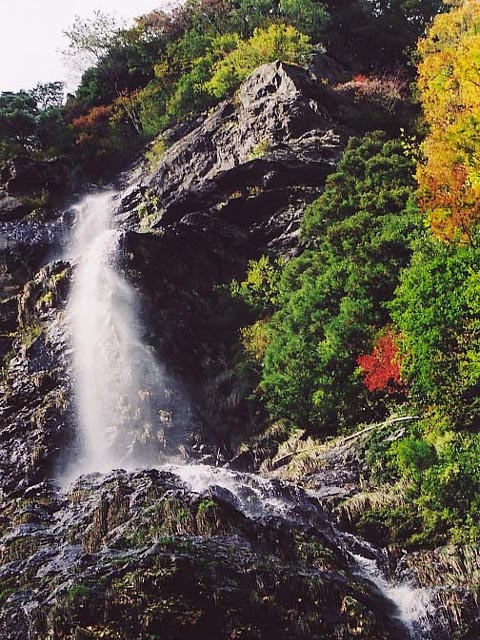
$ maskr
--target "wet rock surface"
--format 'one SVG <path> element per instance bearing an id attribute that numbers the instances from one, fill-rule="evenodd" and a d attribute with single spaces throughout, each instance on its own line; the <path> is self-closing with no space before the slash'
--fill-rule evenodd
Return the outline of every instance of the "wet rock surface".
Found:
<path id="1" fill-rule="evenodd" d="M 55 464 L 59 459 L 59 454 L 71 435 L 75 422 L 73 416 L 71 383 L 69 371 L 67 335 L 63 310 L 68 292 L 71 266 L 59 260 L 43 268 L 24 287 L 22 292 L 15 300 L 16 312 L 16 329 L 5 355 L 0 406 L 1 423 L 0 442 L 1 490 L 6 493 L 22 491 L 32 484 L 51 475 Z M 4 321 L 8 318 L 14 324 L 14 317 L 4 314 Z"/>
<path id="2" fill-rule="evenodd" d="M 255 71 L 242 86 L 237 97 L 221 104 L 208 116 L 192 122 L 180 136 L 176 129 L 163 137 L 171 143 L 153 171 L 141 178 L 137 188 L 128 192 L 123 201 L 124 211 L 136 210 L 138 217 L 148 215 L 148 224 L 155 229 L 163 229 L 189 215 L 201 213 L 220 217 L 225 223 L 247 232 L 252 252 L 269 248 L 273 251 L 289 253 L 297 249 L 299 220 L 305 206 L 317 196 L 340 154 L 349 133 L 320 102 L 324 97 L 318 82 L 302 68 L 277 62 L 264 65 Z"/>
<path id="3" fill-rule="evenodd" d="M 333 532 L 320 506 L 296 493 L 293 503 L 290 488 L 237 475 L 230 478 L 237 496 L 229 489 L 213 485 L 196 492 L 172 470 L 155 470 L 127 473 L 119 470 L 107 476 L 93 475 L 80 478 L 64 495 L 46 482 L 33 487 L 3 510 L 0 567 L 1 600 L 0 637 L 27 640 L 31 638 L 212 638 L 348 638 L 391 639 L 399 637 L 389 606 L 366 583 L 352 574 L 350 560 L 335 544 Z M 285 504 L 279 518 L 279 507 L 268 506 L 268 500 Z M 215 483 L 215 470 L 210 470 L 211 482 Z"/>

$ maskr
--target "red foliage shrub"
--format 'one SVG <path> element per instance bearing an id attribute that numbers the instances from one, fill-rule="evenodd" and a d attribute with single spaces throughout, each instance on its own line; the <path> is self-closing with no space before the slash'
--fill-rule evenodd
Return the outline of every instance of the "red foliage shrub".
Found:
<path id="1" fill-rule="evenodd" d="M 389 393 L 401 391 L 405 388 L 401 376 L 398 350 L 394 336 L 391 332 L 387 332 L 378 338 L 374 346 L 372 353 L 358 357 L 357 362 L 364 376 L 364 383 L 369 391 L 385 390 Z"/>
<path id="2" fill-rule="evenodd" d="M 75 119 L 72 124 L 75 128 L 82 129 L 93 129 L 109 120 L 113 111 L 113 106 L 111 105 L 106 106 L 103 105 L 94 107 L 86 114 Z"/>
<path id="3" fill-rule="evenodd" d="M 357 74 L 348 82 L 336 85 L 335 90 L 343 93 L 348 92 L 352 93 L 356 100 L 368 100 L 372 103 L 377 104 L 388 111 L 393 112 L 398 104 L 404 100 L 404 96 L 407 83 L 401 75 L 397 74 L 381 76 L 366 76 L 362 74 Z"/>

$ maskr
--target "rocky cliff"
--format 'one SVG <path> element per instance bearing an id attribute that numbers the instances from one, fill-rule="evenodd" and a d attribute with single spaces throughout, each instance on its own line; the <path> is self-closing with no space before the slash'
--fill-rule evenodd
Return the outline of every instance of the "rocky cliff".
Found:
<path id="1" fill-rule="evenodd" d="M 390 600 L 360 574 L 353 552 L 332 525 L 319 500 L 280 482 L 267 483 L 254 477 L 202 467 L 186 473 L 185 466 L 81 477 L 66 490 L 56 482 L 66 459 L 75 455 L 76 420 L 72 397 L 72 365 L 65 310 L 74 266 L 66 260 L 65 245 L 75 217 L 68 205 L 44 218 L 14 205 L 10 175 L 2 194 L 4 205 L 0 225 L 0 355 L 3 360 L 0 409 L 1 518 L 0 523 L 0 639 L 175 638 L 366 638 L 370 640 L 407 637 Z M 164 133 L 164 151 L 152 169 L 143 157 L 121 177 L 116 217 L 121 233 L 123 268 L 141 298 L 146 341 L 167 368 L 171 380 L 189 397 L 193 415 L 189 431 L 166 452 L 220 462 L 234 455 L 241 436 L 253 432 L 264 417 L 250 415 L 246 399 L 251 390 L 235 376 L 235 343 L 246 311 L 229 295 L 226 284 L 244 275 L 249 260 L 265 253 L 287 257 L 300 251 L 299 224 L 304 207 L 319 194 L 349 134 L 341 108 L 345 101 L 325 88 L 325 77 L 339 73 L 326 59 L 314 72 L 276 62 L 260 67 L 244 83 L 237 96 L 198 119 Z M 208 481 L 198 481 L 207 472 Z"/>

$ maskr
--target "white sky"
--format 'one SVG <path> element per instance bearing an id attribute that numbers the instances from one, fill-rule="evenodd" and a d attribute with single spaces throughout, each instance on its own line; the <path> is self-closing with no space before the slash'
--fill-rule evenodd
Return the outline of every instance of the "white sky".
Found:
<path id="1" fill-rule="evenodd" d="M 60 51 L 67 48 L 69 42 L 62 33 L 71 27 L 77 15 L 86 18 L 93 17 L 94 10 L 100 10 L 121 19 L 129 19 L 146 13 L 161 6 L 168 6 L 165 0 L 0 0 L 0 91 L 17 91 L 21 89 L 31 89 L 39 82 L 62 80 L 69 82 L 69 89 L 72 90 L 74 79 L 71 72 L 65 67 Z"/>

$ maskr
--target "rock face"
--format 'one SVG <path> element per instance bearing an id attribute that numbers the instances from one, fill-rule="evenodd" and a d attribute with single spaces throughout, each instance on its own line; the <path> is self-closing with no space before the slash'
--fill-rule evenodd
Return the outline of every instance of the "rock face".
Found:
<path id="1" fill-rule="evenodd" d="M 263 192 L 290 188 L 318 187 L 339 155 L 339 134 L 331 116 L 312 96 L 315 90 L 311 79 L 303 69 L 277 62 L 260 66 L 242 86 L 235 103 L 228 101 L 222 104 L 196 128 L 167 150 L 159 166 L 145 186 L 158 198 L 163 213 L 155 226 L 178 219 L 181 215 L 213 205 L 221 206 L 220 198 L 237 190 L 257 188 Z M 236 221 L 242 223 L 241 217 Z"/>
<path id="2" fill-rule="evenodd" d="M 360 577 L 351 551 L 339 537 L 318 501 L 278 481 L 265 484 L 258 478 L 219 471 L 211 467 L 115 472 L 82 477 L 67 491 L 54 483 L 64 455 L 73 456 L 75 438 L 70 347 L 66 330 L 66 306 L 73 265 L 58 259 L 74 217 L 67 208 L 49 222 L 25 218 L 22 198 L 28 185 L 37 188 L 45 178 L 19 166 L 3 168 L 0 193 L 0 345 L 1 369 L 0 432 L 0 640 L 175 639 L 350 639 L 386 640 L 407 637 L 390 603 L 371 582 Z M 170 146 L 152 172 L 143 159 L 123 177 L 117 216 L 121 234 L 124 270 L 141 297 L 148 344 L 190 395 L 197 427 L 183 446 L 217 464 L 233 455 L 239 442 L 264 419 L 249 413 L 247 398 L 253 387 L 236 377 L 237 330 L 245 323 L 247 311 L 229 294 L 228 283 L 244 276 L 249 261 L 264 254 L 289 256 L 299 251 L 299 220 L 306 205 L 319 195 L 349 133 L 336 118 L 335 99 L 310 72 L 275 62 L 256 69 L 233 100 L 225 101 L 209 114 L 166 133 Z M 321 75 L 331 72 L 319 62 Z"/>
<path id="3" fill-rule="evenodd" d="M 30 282 L 26 284 L 18 299 L 17 332 L 4 359 L 5 363 L 3 386 L 4 394 L 0 401 L 0 411 L 2 418 L 0 441 L 1 490 L 6 493 L 22 491 L 32 484 L 52 473 L 55 462 L 59 462 L 59 453 L 66 441 L 66 433 L 74 429 L 75 422 L 71 406 L 71 386 L 68 373 L 63 315 L 55 311 L 65 303 L 71 270 L 70 265 L 59 261 L 42 268 Z"/>
<path id="4" fill-rule="evenodd" d="M 246 80 L 235 99 L 224 102 L 208 116 L 192 124 L 192 129 L 178 139 L 178 130 L 165 133 L 165 141 L 173 140 L 155 170 L 143 180 L 140 189 L 144 196 L 144 206 L 152 218 L 151 226 L 160 230 L 192 213 L 216 214 L 224 221 L 248 232 L 249 241 L 264 248 L 291 250 L 295 248 L 300 214 L 307 203 L 314 199 L 337 160 L 347 133 L 334 119 L 319 100 L 323 97 L 321 86 L 304 69 L 279 62 L 262 65 Z M 127 209 L 131 205 L 132 193 L 124 202 Z"/>
<path id="5" fill-rule="evenodd" d="M 32 211 L 39 204 L 48 192 L 52 194 L 61 192 L 65 193 L 69 184 L 68 169 L 65 159 L 55 158 L 46 161 L 34 160 L 28 157 L 19 156 L 13 159 L 0 164 L 0 221 L 16 220 L 20 219 Z"/>
<path id="6" fill-rule="evenodd" d="M 230 354 L 238 329 L 245 320 L 245 310 L 221 287 L 236 277 L 243 278 L 248 261 L 266 251 L 288 254 L 297 250 L 299 218 L 306 204 L 318 194 L 339 153 L 345 133 L 317 99 L 322 96 L 312 76 L 299 67 L 275 63 L 258 68 L 242 87 L 237 97 L 220 105 L 209 115 L 167 134 L 174 141 L 152 173 L 142 166 L 125 177 L 118 218 L 125 229 L 123 240 L 126 269 L 142 296 L 152 346 L 190 390 L 201 426 L 196 440 L 209 439 L 216 447 L 231 446 L 250 418 L 243 400 L 251 389 L 238 387 Z M 52 221 L 0 219 L 0 282 L 2 290 L 0 312 L 0 352 L 3 356 L 4 384 L 0 438 L 4 468 L 3 490 L 48 477 L 56 452 L 72 429 L 67 351 L 63 332 L 65 302 L 70 274 L 69 266 L 58 263 L 44 267 L 60 250 L 73 217 L 67 209 Z M 16 212 L 18 194 L 23 195 L 29 183 L 34 190 L 48 176 L 53 167 L 27 166 L 19 160 L 2 169 L 4 211 Z"/>
<path id="7" fill-rule="evenodd" d="M 143 296 L 155 348 L 189 387 L 203 429 L 201 437 L 230 456 L 247 425 L 255 422 L 245 402 L 253 387 L 236 379 L 232 354 L 239 328 L 247 322 L 246 309 L 229 295 L 225 287 L 234 278 L 243 279 L 249 261 L 265 253 L 287 257 L 299 251 L 299 226 L 304 207 L 320 194 L 326 177 L 333 169 L 348 133 L 323 103 L 328 101 L 323 85 L 302 68 L 278 62 L 261 66 L 244 83 L 235 99 L 222 103 L 207 116 L 164 134 L 171 143 L 153 171 L 137 170 L 134 187 L 127 190 L 122 198 L 121 215 L 128 230 L 124 238 L 127 266 Z M 139 228 L 150 232 L 138 234 Z"/>
<path id="8" fill-rule="evenodd" d="M 175 468 L 171 471 L 116 472 L 106 477 L 92 475 L 81 479 L 64 495 L 45 485 L 33 486 L 3 514 L 2 529 L 9 527 L 2 540 L 0 578 L 2 606 L 0 617 L 0 637 L 18 640 L 52 637 L 58 640 L 81 638 L 182 639 L 278 638 L 288 640 L 304 638 L 332 639 L 352 637 L 377 640 L 400 638 L 401 628 L 389 620 L 390 607 L 369 586 L 351 573 L 351 560 L 331 542 L 333 533 L 320 508 L 299 495 L 291 502 L 291 490 L 279 484 L 258 486 L 254 480 L 232 475 L 228 480 L 236 493 L 214 484 L 196 493 L 178 476 Z M 266 502 L 274 497 L 294 506 L 295 513 L 281 519 Z"/>

